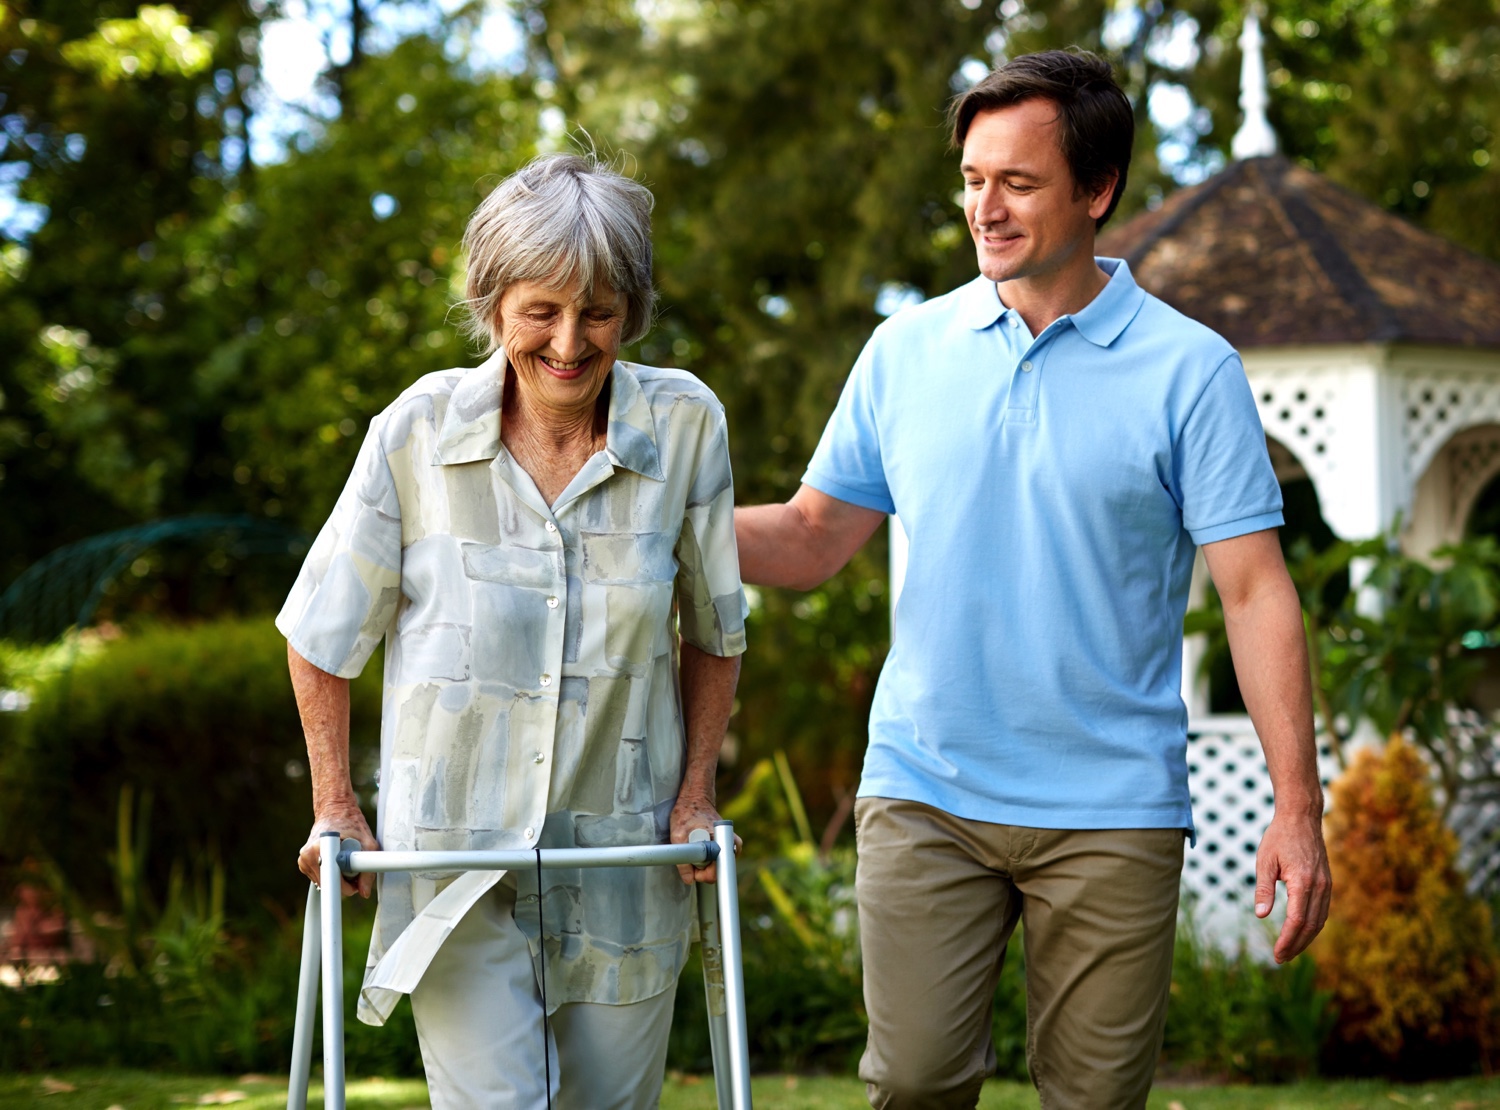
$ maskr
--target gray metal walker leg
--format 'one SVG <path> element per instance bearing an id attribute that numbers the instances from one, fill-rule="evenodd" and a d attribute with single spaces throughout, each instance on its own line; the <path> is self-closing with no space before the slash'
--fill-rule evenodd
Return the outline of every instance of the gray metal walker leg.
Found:
<path id="1" fill-rule="evenodd" d="M 710 1038 L 711 1055 L 718 1110 L 732 1110 L 732 1096 L 730 1083 L 727 1011 L 724 987 L 723 957 L 717 906 L 717 887 L 712 884 L 700 883 L 696 887 L 700 932 L 700 951 Z M 690 835 L 689 842 L 708 841 L 712 837 L 707 829 L 696 829 Z"/>
<path id="2" fill-rule="evenodd" d="M 287 1106 L 287 1110 L 305 1110 L 311 1065 L 313 1024 L 317 1013 L 321 939 L 320 922 L 320 897 L 317 885 L 310 883 L 304 922 L 300 971 Z"/>
<path id="3" fill-rule="evenodd" d="M 714 839 L 719 847 L 716 888 L 727 1022 L 730 1090 L 731 1110 L 752 1110 L 741 938 L 733 825 L 728 821 L 719 821 L 714 828 Z"/>
<path id="4" fill-rule="evenodd" d="M 342 1002 L 342 910 L 341 873 L 339 865 L 340 835 L 336 832 L 325 832 L 320 843 L 321 942 L 322 958 L 324 1067 L 324 1110 L 345 1110 L 344 1037 Z"/>

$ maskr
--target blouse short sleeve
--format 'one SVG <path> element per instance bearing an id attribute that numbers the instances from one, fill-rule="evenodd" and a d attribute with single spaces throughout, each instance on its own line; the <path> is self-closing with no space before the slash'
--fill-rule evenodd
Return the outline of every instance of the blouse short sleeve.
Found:
<path id="1" fill-rule="evenodd" d="M 717 407 L 709 414 L 698 440 L 694 468 L 676 552 L 679 566 L 676 581 L 680 636 L 706 653 L 723 657 L 739 655 L 746 650 L 745 623 L 748 609 L 740 577 L 733 519 L 733 491 L 725 418 Z"/>
<path id="2" fill-rule="evenodd" d="M 275 624 L 294 649 L 315 666 L 340 678 L 357 677 L 394 619 L 401 591 L 401 518 L 396 486 L 381 439 L 378 417 L 364 440 L 348 482 L 313 545 Z"/>

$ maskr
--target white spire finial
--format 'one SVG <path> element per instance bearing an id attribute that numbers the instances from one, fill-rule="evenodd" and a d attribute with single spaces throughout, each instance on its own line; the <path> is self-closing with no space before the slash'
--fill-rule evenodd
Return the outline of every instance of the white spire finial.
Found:
<path id="1" fill-rule="evenodd" d="M 1244 113 L 1244 120 L 1233 138 L 1231 148 L 1233 157 L 1237 160 L 1273 155 L 1278 149 L 1277 138 L 1266 116 L 1268 101 L 1266 73 L 1262 49 L 1264 41 L 1259 22 L 1258 5 L 1253 5 L 1247 11 L 1239 43 L 1242 53 L 1240 105 Z"/>

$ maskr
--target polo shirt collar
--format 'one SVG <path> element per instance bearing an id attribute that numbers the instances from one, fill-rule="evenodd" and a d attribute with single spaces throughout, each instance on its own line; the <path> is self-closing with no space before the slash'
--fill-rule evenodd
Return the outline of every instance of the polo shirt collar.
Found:
<path id="1" fill-rule="evenodd" d="M 494 460 L 500 451 L 502 390 L 507 364 L 503 351 L 498 351 L 485 362 L 465 372 L 451 394 L 437 440 L 434 461 L 442 466 Z M 630 364 L 617 360 L 611 371 L 610 393 L 605 452 L 611 464 L 656 480 L 663 480 L 653 415 L 644 392 Z"/>
<path id="2" fill-rule="evenodd" d="M 1108 347 L 1134 318 L 1144 301 L 1145 293 L 1135 282 L 1125 260 L 1099 257 L 1094 260 L 1110 277 L 1104 289 L 1081 311 L 1066 317 L 1086 340 L 1100 347 Z M 960 290 L 961 313 L 966 325 L 975 330 L 984 330 L 1013 311 L 1002 302 L 996 284 L 981 275 Z"/>
<path id="3" fill-rule="evenodd" d="M 1108 347 L 1134 319 L 1145 299 L 1145 293 L 1135 282 L 1124 259 L 1096 258 L 1096 264 L 1111 276 L 1104 289 L 1084 308 L 1070 317 L 1074 327 L 1085 339 L 1099 347 Z"/>
<path id="4" fill-rule="evenodd" d="M 985 330 L 1010 311 L 1000 299 L 996 283 L 981 275 L 960 290 L 961 311 L 966 324 L 973 330 Z"/>

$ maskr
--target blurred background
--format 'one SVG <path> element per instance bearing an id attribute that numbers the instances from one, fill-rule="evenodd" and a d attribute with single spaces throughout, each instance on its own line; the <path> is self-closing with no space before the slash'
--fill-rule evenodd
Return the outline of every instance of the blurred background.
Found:
<path id="1" fill-rule="evenodd" d="M 659 324 L 626 358 L 692 370 L 726 403 L 739 501 L 782 499 L 792 493 L 855 356 L 878 321 L 975 274 L 942 115 L 945 103 L 1009 55 L 1075 44 L 1110 57 L 1136 108 L 1137 150 L 1116 226 L 1232 170 L 1247 6 L 1234 0 L 931 0 L 515 0 L 184 0 L 176 5 L 0 0 L 0 585 L 0 915 L 9 918 L 0 976 L 0 1068 L 129 1063 L 230 1071 L 282 1067 L 287 1058 L 302 883 L 289 865 L 310 813 L 305 758 L 273 615 L 345 478 L 369 419 L 422 373 L 477 361 L 457 330 L 463 222 L 491 186 L 537 153 L 592 142 L 654 190 Z M 1400 815 L 1408 864 L 1440 878 L 1359 913 L 1397 954 L 1379 968 L 1267 970 L 1253 946 L 1184 932 L 1167 1064 L 1182 1071 L 1262 1080 L 1366 1069 L 1411 1075 L 1487 1067 L 1496 1026 L 1489 889 L 1458 868 L 1488 856 L 1491 816 L 1462 862 L 1448 821 L 1464 790 L 1494 786 L 1485 685 L 1500 600 L 1499 509 L 1453 536 L 1458 556 L 1398 551 L 1323 523 L 1315 493 L 1291 467 L 1289 534 L 1317 661 L 1331 775 L 1361 770 L 1342 741 L 1403 735 L 1348 787 L 1378 830 Z M 839 576 L 810 594 L 752 591 L 751 645 L 722 766 L 720 796 L 754 846 L 747 909 L 758 1066 L 848 1070 L 863 1040 L 849 819 L 873 688 L 888 642 L 891 581 L 884 531 Z M 1269 118 L 1289 166 L 1466 252 L 1500 315 L 1500 166 L 1500 7 L 1492 0 L 1278 0 L 1260 7 Z M 1240 711 L 1206 587 L 1195 623 L 1204 713 Z M 380 668 L 372 665 L 355 686 L 356 784 L 372 803 Z M 414 1036 L 350 1029 L 351 1071 L 416 1071 Z M 1024 1076 L 1020 960 L 1011 960 L 995 1007 L 1002 1071 Z M 673 1066 L 702 1067 L 707 1053 L 686 983 Z M 1387 925 L 1447 921 L 1438 939 L 1390 941 Z M 1453 346 L 1491 352 L 1477 372 L 1500 380 L 1499 341 L 1481 334 Z M 1416 985 L 1412 999 L 1347 987 L 1373 975 Z M 1428 678 L 1421 714 L 1393 676 Z M 1385 600 L 1360 608 L 1350 572 Z M 1470 711 L 1460 743 L 1449 710 Z"/>

